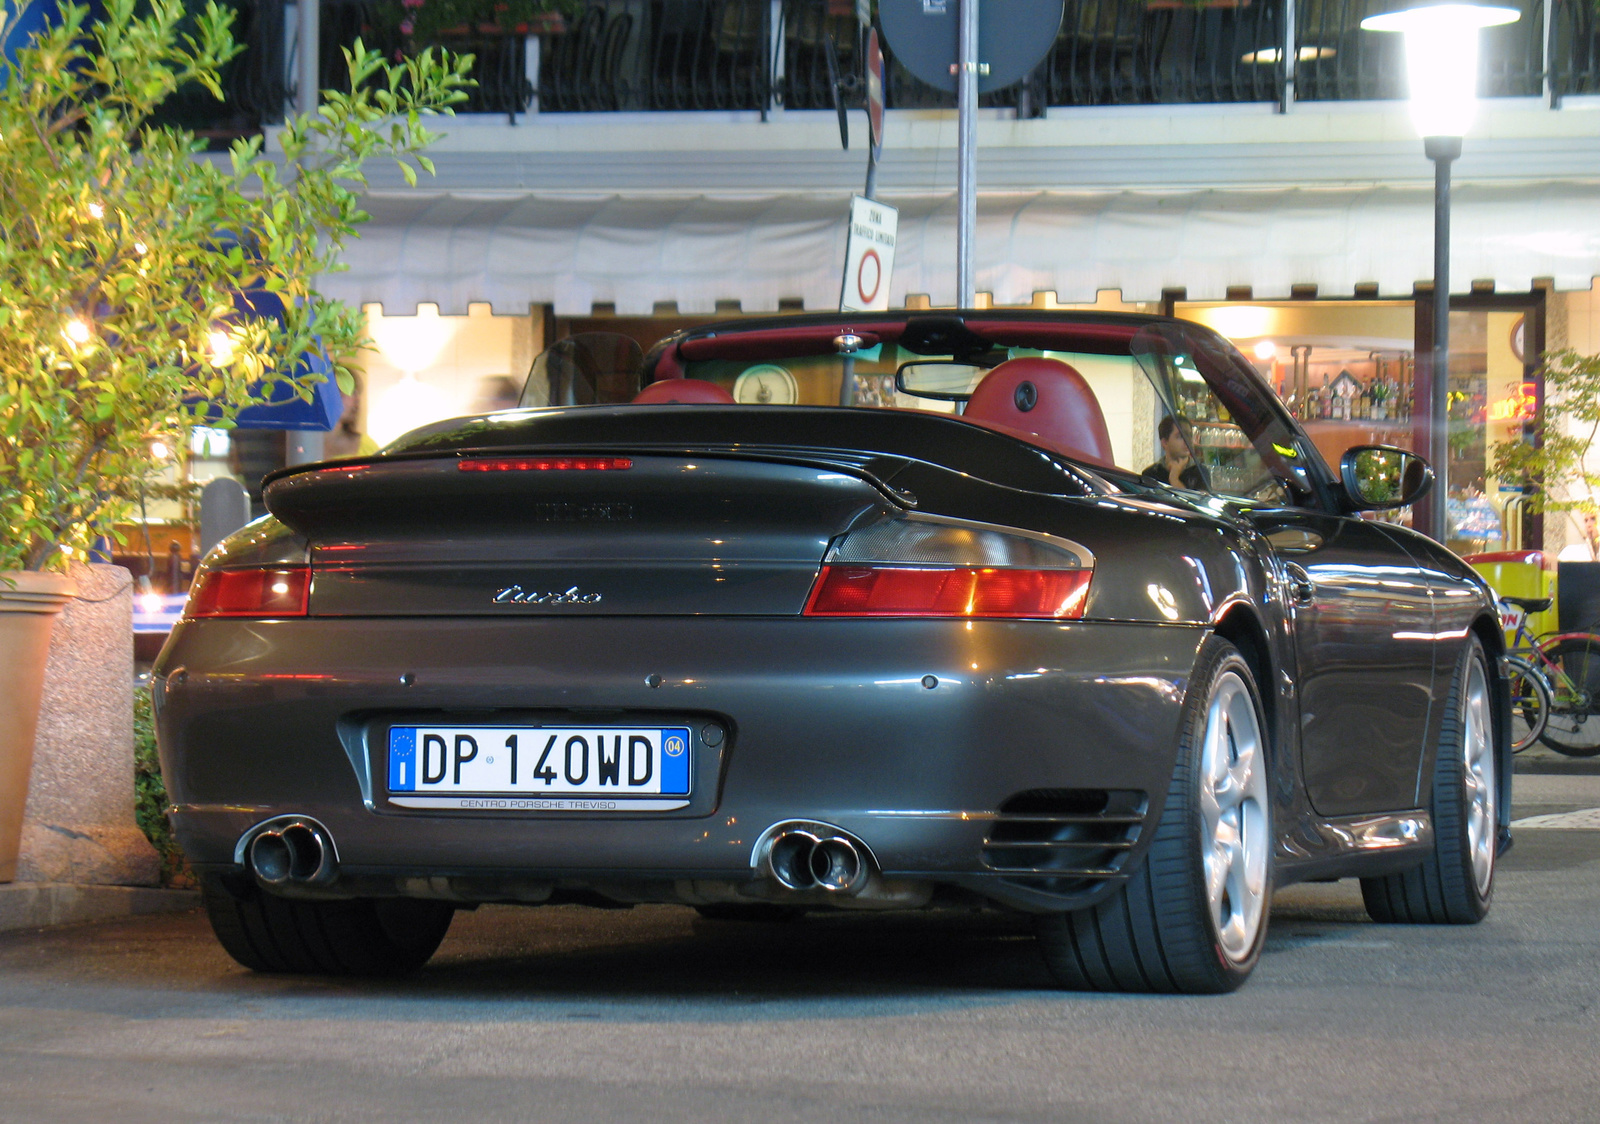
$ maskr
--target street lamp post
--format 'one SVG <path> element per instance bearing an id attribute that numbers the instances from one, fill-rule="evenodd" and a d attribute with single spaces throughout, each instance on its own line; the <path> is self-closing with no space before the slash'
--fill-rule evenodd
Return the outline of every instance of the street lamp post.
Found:
<path id="1" fill-rule="evenodd" d="M 1363 29 L 1404 33 L 1411 117 L 1424 142 L 1424 152 L 1435 165 L 1433 313 L 1434 344 L 1430 361 L 1429 454 L 1436 476 L 1428 533 L 1442 544 L 1447 538 L 1449 435 L 1448 431 L 1450 174 L 1452 162 L 1462 154 L 1462 139 L 1475 116 L 1479 31 L 1484 27 L 1512 23 L 1520 17 L 1516 9 L 1459 3 L 1433 3 L 1363 19 Z"/>

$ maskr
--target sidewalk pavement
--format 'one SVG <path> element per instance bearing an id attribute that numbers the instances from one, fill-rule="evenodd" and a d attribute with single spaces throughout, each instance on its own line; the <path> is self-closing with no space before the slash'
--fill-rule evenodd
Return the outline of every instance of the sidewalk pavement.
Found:
<path id="1" fill-rule="evenodd" d="M 187 910 L 198 907 L 200 899 L 197 891 L 86 884 L 19 882 L 0 885 L 0 931 L 109 920 L 147 914 Z"/>
<path id="2" fill-rule="evenodd" d="M 1519 776 L 1527 774 L 1570 775 L 1578 776 L 1589 775 L 1600 777 L 1600 755 L 1589 758 L 1572 757 L 1557 752 L 1540 743 L 1536 743 L 1514 757 L 1514 772 Z"/>

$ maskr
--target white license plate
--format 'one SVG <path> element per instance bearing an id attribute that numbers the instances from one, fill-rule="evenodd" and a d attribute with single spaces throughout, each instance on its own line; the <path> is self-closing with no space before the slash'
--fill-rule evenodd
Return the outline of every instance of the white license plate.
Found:
<path id="1" fill-rule="evenodd" d="M 388 788 L 391 803 L 403 806 L 498 810 L 609 811 L 669 810 L 686 806 L 690 792 L 690 736 L 687 727 L 469 726 L 391 726 L 388 747 Z"/>

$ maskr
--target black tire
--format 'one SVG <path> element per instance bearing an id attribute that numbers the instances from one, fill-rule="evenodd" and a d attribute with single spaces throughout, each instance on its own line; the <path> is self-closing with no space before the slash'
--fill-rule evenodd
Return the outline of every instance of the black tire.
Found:
<path id="1" fill-rule="evenodd" d="M 1273 843 L 1267 777 L 1270 755 L 1258 690 L 1248 662 L 1230 642 L 1212 636 L 1200 651 L 1182 713 L 1174 772 L 1152 844 L 1143 861 L 1117 891 L 1094 907 L 1041 918 L 1037 927 L 1041 949 L 1052 974 L 1065 987 L 1084 991 L 1219 993 L 1237 989 L 1255 968 L 1264 941 L 1270 909 Z M 1260 848 L 1255 928 L 1230 950 L 1208 899 L 1205 856 L 1207 830 L 1201 808 L 1203 742 L 1213 701 L 1225 689 L 1231 706 L 1246 707 L 1254 723 L 1255 765 L 1261 776 L 1258 797 L 1240 823 L 1248 823 L 1249 845 Z M 1237 747 L 1249 738 L 1248 730 L 1235 740 L 1229 727 L 1228 744 Z M 1242 699 L 1235 685 L 1244 686 Z"/>
<path id="2" fill-rule="evenodd" d="M 1490 699 L 1487 666 L 1481 644 L 1473 637 L 1458 666 L 1442 718 L 1431 795 L 1434 847 L 1430 856 L 1418 866 L 1396 874 L 1360 879 L 1367 914 L 1376 922 L 1419 924 L 1472 924 L 1482 920 L 1491 906 L 1498 833 L 1495 814 L 1499 798 L 1497 739 Z M 1473 835 L 1476 792 L 1486 783 L 1488 792 L 1488 838 Z M 1480 734 L 1488 738 L 1486 781 L 1481 772 L 1469 768 L 1469 759 L 1481 749 L 1474 741 Z M 1487 862 L 1487 878 L 1475 869 L 1474 856 Z"/>
<path id="3" fill-rule="evenodd" d="M 1562 639 L 1545 651 L 1545 655 L 1563 671 L 1578 692 L 1578 698 L 1571 697 L 1571 692 L 1559 683 L 1553 684 L 1552 703 L 1548 721 L 1539 739 L 1546 745 L 1567 756 L 1590 757 L 1600 754 L 1600 644 L 1581 638 Z"/>
<path id="4" fill-rule="evenodd" d="M 1512 752 L 1520 753 L 1536 741 L 1545 729 L 1551 708 L 1551 696 L 1543 676 L 1529 663 L 1519 658 L 1507 657 L 1503 662 L 1510 687 L 1511 709 L 1510 715 Z"/>
<path id="5" fill-rule="evenodd" d="M 434 954 L 450 926 L 455 908 L 447 903 L 396 898 L 313 901 L 281 898 L 251 886 L 236 889 L 209 878 L 202 883 L 202 900 L 216 937 L 233 959 L 256 972 L 358 976 L 399 976 L 416 971 Z"/>

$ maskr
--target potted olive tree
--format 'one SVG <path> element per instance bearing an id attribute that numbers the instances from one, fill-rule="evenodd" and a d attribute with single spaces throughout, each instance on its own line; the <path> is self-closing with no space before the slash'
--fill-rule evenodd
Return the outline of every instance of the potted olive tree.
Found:
<path id="1" fill-rule="evenodd" d="M 341 247 L 365 217 L 357 206 L 363 163 L 374 156 L 394 157 L 414 183 L 414 164 L 432 172 L 422 150 L 433 138 L 421 120 L 461 100 L 468 59 L 423 54 L 391 65 L 359 44 L 346 53 L 352 94 L 328 93 L 318 114 L 287 121 L 271 155 L 259 137 L 238 141 L 222 159 L 207 158 L 189 133 L 152 124 L 152 113 L 176 88 L 195 82 L 221 99 L 220 71 L 239 50 L 231 34 L 232 13 L 212 3 L 187 14 L 181 0 L 107 0 L 97 19 L 86 6 L 63 4 L 26 46 L 0 61 L 0 881 L 13 877 L 43 662 L 53 614 L 71 590 L 66 570 L 128 511 L 153 465 L 151 442 L 178 437 L 197 419 L 224 427 L 240 408 L 264 400 L 286 380 L 305 398 L 321 376 L 290 374 L 317 345 L 335 357 L 354 354 L 362 340 L 360 313 L 315 292 L 314 277 L 337 268 Z M 285 311 L 272 320 L 240 316 L 235 297 L 254 289 L 275 294 Z M 0 0 L 0 43 L 29 1 Z"/>

